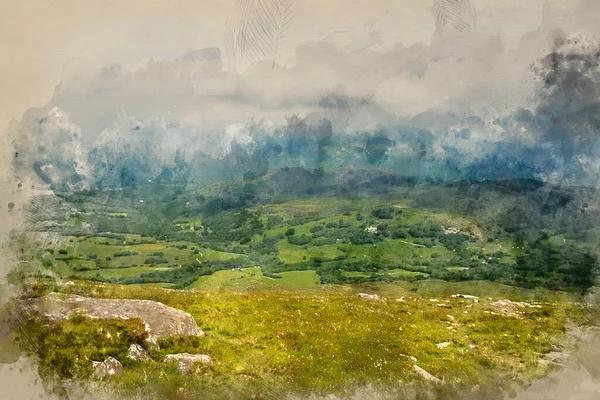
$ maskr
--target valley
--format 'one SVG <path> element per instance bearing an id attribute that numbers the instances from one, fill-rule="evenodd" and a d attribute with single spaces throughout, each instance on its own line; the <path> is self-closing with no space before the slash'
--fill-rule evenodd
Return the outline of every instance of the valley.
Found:
<path id="1" fill-rule="evenodd" d="M 162 185 L 41 197 L 33 201 L 30 216 L 33 229 L 12 240 L 21 262 L 9 276 L 9 283 L 21 287 L 24 298 L 35 298 L 55 292 L 96 298 L 153 300 L 190 313 L 206 336 L 198 337 L 173 336 L 162 339 L 156 348 L 147 347 L 148 361 L 130 360 L 126 349 L 135 342 L 145 348 L 143 324 L 99 321 L 82 316 L 48 327 L 39 316 L 24 313 L 19 326 L 22 349 L 38 358 L 45 378 L 55 383 L 74 378 L 84 381 L 94 379 L 91 364 L 112 357 L 123 365 L 124 374 L 104 379 L 102 383 L 124 398 L 140 391 L 163 398 L 264 398 L 317 395 L 344 398 L 368 384 L 399 397 L 407 390 L 415 390 L 445 399 L 464 398 L 464 394 L 497 398 L 561 368 L 555 356 L 569 326 L 592 324 L 582 298 L 593 286 L 597 267 L 593 248 L 595 208 L 590 206 L 584 219 L 578 214 L 579 193 L 563 189 L 573 200 L 549 213 L 543 211 L 558 191 L 526 182 L 450 184 L 415 184 L 403 179 L 349 191 L 347 185 L 329 185 L 321 190 L 292 191 L 280 172 L 259 180 L 223 182 L 201 188 Z M 184 374 L 161 360 L 170 354 L 207 354 L 212 361 Z M 106 329 L 133 333 L 106 340 Z M 524 204 L 537 204 L 523 214 Z M 371 171 L 364 182 L 374 182 Z M 13 310 L 24 310 L 16 301 Z"/>

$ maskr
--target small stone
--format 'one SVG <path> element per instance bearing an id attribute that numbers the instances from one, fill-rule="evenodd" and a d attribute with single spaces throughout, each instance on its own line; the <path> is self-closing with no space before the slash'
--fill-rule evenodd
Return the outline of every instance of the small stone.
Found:
<path id="1" fill-rule="evenodd" d="M 141 346 L 137 344 L 131 344 L 128 350 L 128 357 L 133 360 L 140 361 L 147 361 L 149 358 L 148 354 L 145 349 Z"/>
<path id="2" fill-rule="evenodd" d="M 441 383 L 442 381 L 428 372 L 416 365 L 412 366 L 416 372 L 428 381 L 436 383 Z"/>
<path id="3" fill-rule="evenodd" d="M 438 343 L 437 346 L 439 349 L 442 349 L 452 344 L 450 343 L 452 342 L 441 342 L 443 343 Z"/>
<path id="4" fill-rule="evenodd" d="M 212 363 L 210 356 L 206 355 L 194 355 L 186 353 L 181 353 L 179 354 L 170 354 L 165 356 L 164 362 L 176 362 L 177 369 L 182 373 L 190 372 L 195 363 L 200 362 L 206 364 Z"/>
<path id="5" fill-rule="evenodd" d="M 94 361 L 93 364 L 94 372 L 97 378 L 101 380 L 108 376 L 121 375 L 125 372 L 121 363 L 117 360 L 112 357 L 108 357 L 104 362 L 98 362 Z"/>
<path id="6" fill-rule="evenodd" d="M 381 298 L 376 294 L 372 294 L 374 295 L 363 293 L 359 293 L 358 295 L 361 299 L 375 301 L 379 300 Z"/>
<path id="7" fill-rule="evenodd" d="M 411 361 L 416 362 L 417 362 L 417 358 L 413 356 L 404 354 L 399 354 L 402 356 L 409 358 Z"/>

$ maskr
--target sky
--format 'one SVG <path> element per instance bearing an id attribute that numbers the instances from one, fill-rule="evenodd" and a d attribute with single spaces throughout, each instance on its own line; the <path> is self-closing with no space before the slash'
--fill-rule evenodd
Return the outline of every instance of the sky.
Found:
<path id="1" fill-rule="evenodd" d="M 134 0 L 124 1 L 24 0 L 5 4 L 0 23 L 0 48 L 4 55 L 0 61 L 0 81 L 3 88 L 0 103 L 4 121 L 10 118 L 19 119 L 28 107 L 42 105 L 49 101 L 55 87 L 60 81 L 64 65 L 77 60 L 95 66 L 120 64 L 130 67 L 143 66 L 149 58 L 175 58 L 189 50 L 207 47 L 222 47 L 226 40 L 228 24 L 234 9 L 234 1 Z M 350 5 L 342 1 L 308 1 L 297 2 L 294 21 L 287 33 L 284 45 L 292 48 L 299 43 L 316 41 L 337 32 L 344 33 L 355 31 L 379 31 L 382 44 L 388 46 L 401 42 L 406 46 L 419 42 L 429 42 L 434 31 L 433 4 L 416 0 L 402 1 L 353 1 Z M 515 48 L 524 33 L 536 29 L 541 21 L 543 0 L 496 2 L 480 0 L 475 3 L 478 9 L 479 26 L 489 32 L 498 32 L 506 39 L 509 48 Z"/>
<path id="2" fill-rule="evenodd" d="M 203 1 L 168 0 L 118 1 L 26 0 L 7 4 L 0 22 L 0 84 L 0 124 L 5 142 L 18 141 L 16 146 L 3 146 L 3 160 L 10 163 L 17 148 L 26 167 L 40 162 L 45 169 L 59 171 L 59 164 L 76 164 L 74 172 L 96 181 L 87 155 L 95 149 L 118 149 L 127 143 L 135 149 L 154 145 L 152 158 L 165 163 L 178 147 L 206 152 L 217 158 L 228 154 L 234 142 L 250 145 L 248 125 L 261 120 L 266 134 L 286 127 L 288 116 L 330 120 L 335 134 L 394 130 L 399 125 L 425 130 L 435 137 L 426 152 L 439 160 L 459 154 L 474 168 L 517 142 L 523 152 L 512 158 L 544 153 L 547 157 L 534 160 L 526 167 L 538 178 L 553 181 L 569 180 L 576 184 L 591 184 L 600 174 L 596 161 L 600 147 L 589 139 L 593 134 L 594 95 L 583 96 L 577 106 L 588 113 L 582 119 L 575 109 L 557 119 L 569 122 L 547 124 L 538 112 L 547 112 L 573 93 L 594 92 L 600 87 L 595 71 L 576 71 L 585 78 L 576 84 L 588 86 L 568 89 L 568 78 L 544 88 L 544 77 L 552 72 L 541 61 L 549 52 L 593 54 L 600 29 L 596 22 L 600 4 L 590 0 L 548 0 L 510 1 L 470 0 L 467 30 L 436 26 L 437 6 L 458 0 L 358 0 L 354 2 L 278 0 L 281 9 L 289 10 L 287 23 L 268 44 L 257 50 L 247 46 L 242 57 L 232 44 L 232 37 L 239 41 L 245 6 L 258 4 L 259 0 Z M 416 144 L 399 142 L 389 153 L 398 155 Z M 129 137 L 131 128 L 142 130 L 144 144 Z M 564 76 L 581 66 L 566 64 L 558 72 Z M 338 106 L 322 105 L 325 98 L 334 98 Z M 265 31 L 265 15 L 254 26 Z M 67 161 L 56 158 L 67 151 Z M 201 49 L 216 49 L 215 55 Z M 43 154 L 32 148 L 43 146 Z M 341 108 L 340 99 L 350 103 Z M 44 117 L 44 127 L 36 123 Z"/>

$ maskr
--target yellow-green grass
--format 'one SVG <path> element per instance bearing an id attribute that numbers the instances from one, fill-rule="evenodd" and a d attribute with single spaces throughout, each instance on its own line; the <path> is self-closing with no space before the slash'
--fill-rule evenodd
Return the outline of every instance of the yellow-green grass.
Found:
<path id="1" fill-rule="evenodd" d="M 199 340 L 180 340 L 163 343 L 161 353 L 154 356 L 156 360 L 129 370 L 126 376 L 111 381 L 118 386 L 136 390 L 147 382 L 159 382 L 164 396 L 174 396 L 183 382 L 176 371 L 166 368 L 160 361 L 163 353 L 182 352 L 209 354 L 216 363 L 184 378 L 190 395 L 198 387 L 210 387 L 215 391 L 233 390 L 234 398 L 250 398 L 258 385 L 275 389 L 318 394 L 343 393 L 345 389 L 372 383 L 392 388 L 423 381 L 413 368 L 414 363 L 408 356 L 416 357 L 416 364 L 444 381 L 442 386 L 449 391 L 445 398 L 479 384 L 483 390 L 497 388 L 505 389 L 515 384 L 524 384 L 555 369 L 554 365 L 538 362 L 562 333 L 568 317 L 577 317 L 577 309 L 550 293 L 540 308 L 523 308 L 522 318 L 490 314 L 494 309 L 490 302 L 506 295 L 528 297 L 529 292 L 514 288 L 514 293 L 508 293 L 500 284 L 468 282 L 446 288 L 430 286 L 413 292 L 409 286 L 382 284 L 337 287 L 322 286 L 315 290 L 247 290 L 167 291 L 155 288 L 129 287 L 78 282 L 66 290 L 82 294 L 116 298 L 142 298 L 156 300 L 191 313 L 207 335 Z M 479 302 L 439 294 L 458 292 L 474 294 L 486 290 L 493 299 L 482 297 Z M 357 296 L 358 292 L 379 293 L 380 301 L 366 301 Z M 436 344 L 450 341 L 450 346 L 440 349 Z M 395 301 L 403 295 L 405 301 Z"/>
<path id="2" fill-rule="evenodd" d="M 402 269 L 395 268 L 390 270 L 384 271 L 379 271 L 378 275 L 386 274 L 394 278 L 405 277 L 414 277 L 421 276 L 425 277 L 429 275 L 429 274 L 421 272 L 410 271 Z M 358 271 L 342 271 L 342 276 L 349 278 L 356 278 L 354 277 L 362 278 L 366 278 L 371 276 L 372 274 Z"/>
<path id="3" fill-rule="evenodd" d="M 142 266 L 136 267 L 116 268 L 93 270 L 78 272 L 75 273 L 75 275 L 86 277 L 94 277 L 98 272 L 102 278 L 120 278 L 139 277 L 141 274 L 170 269 L 171 268 Z"/>
<path id="4" fill-rule="evenodd" d="M 68 253 L 66 256 L 85 258 L 94 253 L 103 263 L 112 268 L 136 265 L 137 266 L 143 265 L 147 259 L 152 258 L 151 254 L 158 253 L 163 253 L 162 257 L 168 260 L 168 264 L 176 265 L 180 265 L 206 261 L 225 260 L 239 257 L 241 255 L 236 254 L 216 251 L 211 249 L 201 248 L 198 245 L 191 242 L 161 242 L 119 246 L 115 245 L 105 245 L 102 240 L 98 240 L 98 238 L 92 238 L 68 243 L 64 248 Z M 127 251 L 136 252 L 136 255 L 124 256 L 114 256 Z M 192 247 L 198 250 L 199 253 L 193 255 Z M 187 246 L 187 248 L 180 249 L 175 246 Z M 69 260 L 69 264 L 74 263 L 74 260 Z M 85 261 L 89 263 L 93 263 L 93 261 Z"/>
<path id="5" fill-rule="evenodd" d="M 324 259 L 333 259 L 336 257 L 344 254 L 342 251 L 338 250 L 336 245 L 314 246 L 310 244 L 305 245 L 306 249 L 302 248 L 305 246 L 299 246 L 289 243 L 284 239 L 279 242 L 277 246 L 279 252 L 279 256 L 282 261 L 287 264 L 291 264 L 309 260 L 314 257 L 320 257 Z"/>
<path id="6" fill-rule="evenodd" d="M 349 245 L 339 245 L 348 252 L 348 261 L 354 261 L 364 259 L 376 259 L 388 264 L 397 264 L 401 263 L 410 264 L 413 257 L 420 260 L 425 260 L 430 259 L 433 253 L 437 253 L 440 260 L 451 258 L 453 254 L 444 247 L 434 247 L 430 248 L 412 245 L 408 242 L 400 240 L 392 240 L 375 244 Z"/>
<path id="7" fill-rule="evenodd" d="M 349 278 L 365 278 L 370 276 L 370 275 L 364 272 L 356 271 L 341 271 L 342 276 Z"/>
<path id="8" fill-rule="evenodd" d="M 427 273 L 411 271 L 406 270 L 402 269 L 392 269 L 386 272 L 389 276 L 395 277 L 412 277 L 421 276 L 425 277 L 429 275 Z"/>
<path id="9" fill-rule="evenodd" d="M 283 272 L 279 274 L 280 278 L 273 278 L 264 276 L 259 266 L 250 268 L 217 271 L 211 275 L 199 277 L 190 288 L 197 289 L 233 288 L 246 290 L 250 288 L 260 288 L 271 289 L 275 288 L 292 290 L 296 288 L 300 289 L 315 286 L 319 283 L 320 279 L 314 270 L 300 271 Z"/>

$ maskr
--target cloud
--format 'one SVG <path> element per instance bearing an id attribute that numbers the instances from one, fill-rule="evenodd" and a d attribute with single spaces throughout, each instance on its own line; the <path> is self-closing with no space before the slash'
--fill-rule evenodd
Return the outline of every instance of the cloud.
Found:
<path id="1" fill-rule="evenodd" d="M 384 46 L 381 25 L 365 26 L 317 41 L 300 43 L 295 49 L 294 63 L 282 65 L 272 60 L 254 62 L 243 74 L 228 70 L 227 54 L 215 47 L 188 52 L 175 59 L 149 60 L 143 68 L 130 70 L 115 64 L 93 71 L 74 65 L 65 68 L 63 79 L 47 107 L 26 113 L 17 129 L 29 139 L 29 146 L 20 146 L 31 165 L 45 163 L 36 170 L 47 182 L 66 181 L 71 187 L 79 180 L 106 185 L 134 184 L 151 178 L 173 163 L 175 151 L 184 149 L 189 158 L 216 165 L 208 159 L 233 160 L 249 173 L 283 165 L 282 156 L 267 149 L 280 146 L 289 163 L 317 167 L 381 165 L 405 173 L 449 174 L 435 168 L 451 168 L 455 177 L 498 177 L 494 170 L 504 166 L 508 176 L 528 176 L 551 179 L 569 176 L 576 182 L 588 182 L 598 174 L 596 132 L 600 128 L 595 48 L 591 44 L 567 51 L 568 35 L 559 29 L 556 9 L 546 6 L 540 26 L 524 35 L 518 47 L 508 48 L 502 36 L 486 27 L 486 8 L 476 27 L 471 23 L 469 29 L 444 31 L 433 36 L 430 43 L 390 44 L 388 35 Z M 572 30 L 574 20 L 587 21 L 582 10 L 591 5 L 583 1 L 562 26 Z M 37 147 L 58 139 L 66 160 L 59 160 L 59 153 L 45 154 Z M 55 122 L 44 125 L 35 121 L 43 115 Z M 128 167 L 122 160 L 129 153 L 135 162 Z M 68 123 L 53 115 L 54 110 L 68 116 Z M 57 168 L 72 179 L 60 179 Z M 310 156 L 307 149 L 314 149 L 316 157 Z M 344 143 L 346 150 L 334 149 Z"/>

